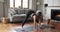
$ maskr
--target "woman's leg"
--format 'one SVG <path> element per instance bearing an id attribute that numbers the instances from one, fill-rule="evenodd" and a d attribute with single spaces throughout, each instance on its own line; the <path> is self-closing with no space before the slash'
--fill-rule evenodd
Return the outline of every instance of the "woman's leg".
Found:
<path id="1" fill-rule="evenodd" d="M 26 18 L 25 19 L 22 24 L 22 28 L 28 19 L 30 15 L 31 14 L 27 14 Z"/>
<path id="2" fill-rule="evenodd" d="M 39 25 L 37 26 L 41 26 L 41 24 L 43 21 L 43 17 L 41 12 L 38 12 L 37 14 L 37 18 Z"/>
<path id="3" fill-rule="evenodd" d="M 22 24 L 22 28 L 27 21 L 29 17 L 33 12 L 34 14 L 34 11 L 29 11 L 26 15 L 26 17 Z"/>
<path id="4" fill-rule="evenodd" d="M 33 17 L 34 27 L 35 32 L 36 30 L 36 15 L 34 15 Z"/>
<path id="5" fill-rule="evenodd" d="M 43 21 L 43 19 L 41 15 L 39 18 L 39 26 L 41 26 L 41 24 Z"/>

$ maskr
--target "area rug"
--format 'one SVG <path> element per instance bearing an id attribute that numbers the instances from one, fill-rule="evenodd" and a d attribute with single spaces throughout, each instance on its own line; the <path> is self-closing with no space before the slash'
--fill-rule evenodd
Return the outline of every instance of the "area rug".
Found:
<path id="1" fill-rule="evenodd" d="M 29 32 L 33 30 L 34 30 L 34 26 L 30 25 L 31 26 L 24 26 L 23 28 L 20 26 L 14 27 L 8 30 L 10 31 L 7 32 Z M 35 28 L 38 29 L 38 27 Z"/>
<path id="2" fill-rule="evenodd" d="M 32 25 L 28 26 L 24 26 L 23 28 L 20 26 L 14 27 L 8 30 L 10 31 L 7 32 L 29 32 L 34 30 L 34 26 Z M 47 28 L 47 27 L 48 26 L 45 25 L 41 26 L 42 29 Z M 36 29 L 37 31 L 40 27 L 36 25 Z"/>

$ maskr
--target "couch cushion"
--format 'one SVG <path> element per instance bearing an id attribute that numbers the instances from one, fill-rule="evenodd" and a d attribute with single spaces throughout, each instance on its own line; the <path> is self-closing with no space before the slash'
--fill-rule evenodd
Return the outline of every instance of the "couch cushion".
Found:
<path id="1" fill-rule="evenodd" d="M 25 14 L 17 14 L 12 16 L 16 17 L 18 16 L 22 17 L 27 15 Z"/>
<path id="2" fill-rule="evenodd" d="M 24 14 L 24 10 L 22 9 L 15 9 L 16 13 L 19 14 Z"/>
<path id="3" fill-rule="evenodd" d="M 9 9 L 9 13 L 12 13 L 13 15 L 16 14 L 16 11 L 12 10 L 14 9 Z"/>
<path id="4" fill-rule="evenodd" d="M 21 9 L 19 10 L 18 11 L 19 14 L 24 14 L 24 10 Z"/>

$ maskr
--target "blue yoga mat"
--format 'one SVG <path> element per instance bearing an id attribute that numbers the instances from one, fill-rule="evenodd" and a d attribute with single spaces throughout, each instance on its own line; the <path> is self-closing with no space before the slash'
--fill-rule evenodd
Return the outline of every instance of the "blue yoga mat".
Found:
<path id="1" fill-rule="evenodd" d="M 14 27 L 9 30 L 12 32 L 12 30 L 16 31 L 17 32 L 29 32 L 33 30 L 34 30 L 34 26 L 30 25 L 32 26 L 26 26 L 22 28 L 18 26 L 19 27 Z M 47 28 L 47 26 L 45 25 L 40 26 L 42 27 L 36 26 L 36 29 L 42 28 L 41 29 Z"/>

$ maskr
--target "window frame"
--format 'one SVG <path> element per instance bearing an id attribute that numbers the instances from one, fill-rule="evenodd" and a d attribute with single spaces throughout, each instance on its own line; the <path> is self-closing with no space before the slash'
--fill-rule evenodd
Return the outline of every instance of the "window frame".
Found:
<path id="1" fill-rule="evenodd" d="M 24 9 L 29 9 L 29 0 L 28 1 L 28 5 L 27 3 L 28 7 L 27 8 L 23 8 L 23 0 L 21 0 L 21 8 Z M 13 1 L 13 8 L 15 5 L 14 5 L 16 2 L 14 4 L 14 0 Z"/>
<path id="2" fill-rule="evenodd" d="M 28 1 L 28 5 L 27 3 L 28 7 L 28 8 L 23 8 L 23 4 L 23 0 L 21 0 L 22 2 L 22 3 L 21 7 L 24 9 L 29 9 L 29 4 L 29 0 Z"/>

